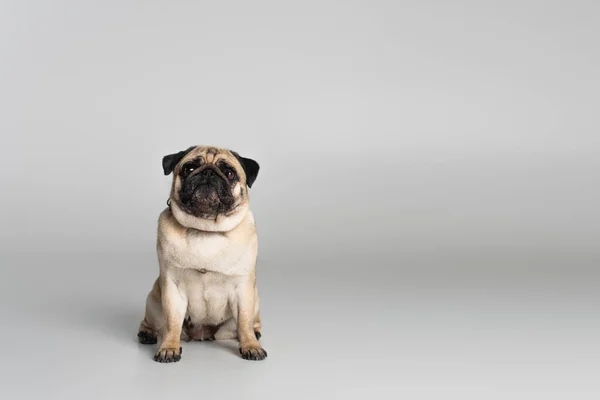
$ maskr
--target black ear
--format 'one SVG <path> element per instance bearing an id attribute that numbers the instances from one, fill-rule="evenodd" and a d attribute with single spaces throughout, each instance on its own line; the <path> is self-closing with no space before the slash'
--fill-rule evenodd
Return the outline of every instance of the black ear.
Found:
<path id="1" fill-rule="evenodd" d="M 235 156 L 242 166 L 246 175 L 246 180 L 247 186 L 251 188 L 253 184 L 257 177 L 260 167 L 258 163 L 253 159 L 247 158 L 241 156 L 232 150 L 232 154 Z"/>
<path id="2" fill-rule="evenodd" d="M 163 169 L 165 175 L 169 175 L 173 171 L 175 167 L 183 157 L 197 146 L 192 146 L 187 149 L 182 151 L 164 156 L 162 162 Z"/>

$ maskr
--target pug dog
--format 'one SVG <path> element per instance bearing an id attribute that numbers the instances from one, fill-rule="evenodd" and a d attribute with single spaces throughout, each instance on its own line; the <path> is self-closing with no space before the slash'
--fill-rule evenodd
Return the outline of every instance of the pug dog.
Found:
<path id="1" fill-rule="evenodd" d="M 227 149 L 205 146 L 194 146 L 187 149 L 164 157 L 162 163 L 165 176 L 173 173 L 172 185 L 167 207 L 160 215 L 158 223 L 157 250 L 160 272 L 146 300 L 145 316 L 139 327 L 138 338 L 141 344 L 160 344 L 154 358 L 156 362 L 167 363 L 180 361 L 182 352 L 181 341 L 238 339 L 241 358 L 249 360 L 264 360 L 268 355 L 259 342 L 262 329 L 256 280 L 256 267 L 258 244 L 254 218 L 249 208 L 249 189 L 256 180 L 259 170 L 258 162 Z"/>

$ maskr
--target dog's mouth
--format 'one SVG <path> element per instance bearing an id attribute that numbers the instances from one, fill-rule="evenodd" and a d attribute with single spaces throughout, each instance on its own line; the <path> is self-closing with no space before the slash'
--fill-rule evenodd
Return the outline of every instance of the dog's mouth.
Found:
<path id="1" fill-rule="evenodd" d="M 180 206 L 188 213 L 201 218 L 211 218 L 221 214 L 229 212 L 235 205 L 235 199 L 231 192 L 230 188 L 221 182 L 213 181 L 196 184 L 192 182 L 183 186 L 180 195 Z"/>
<path id="2" fill-rule="evenodd" d="M 221 201 L 221 197 L 219 192 L 219 188 L 209 184 L 202 184 L 194 188 L 190 200 L 194 202 L 203 203 L 210 206 L 217 206 Z"/>

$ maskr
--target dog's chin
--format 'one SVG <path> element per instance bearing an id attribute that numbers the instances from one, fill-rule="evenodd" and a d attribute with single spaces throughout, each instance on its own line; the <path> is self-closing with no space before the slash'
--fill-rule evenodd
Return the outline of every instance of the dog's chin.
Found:
<path id="1" fill-rule="evenodd" d="M 181 209 L 192 216 L 197 218 L 206 219 L 216 219 L 220 215 L 227 215 L 235 208 L 226 206 L 219 202 L 220 203 L 200 202 L 202 203 L 188 204 L 181 204 Z"/>
<path id="2" fill-rule="evenodd" d="M 231 207 L 230 211 L 222 213 L 213 209 L 209 210 L 195 209 L 190 209 L 174 198 L 171 204 L 171 211 L 178 222 L 185 227 L 207 232 L 226 232 L 235 228 L 246 216 L 249 210 L 248 202 L 242 202 Z"/>
<path id="3" fill-rule="evenodd" d="M 223 214 L 227 215 L 233 210 L 235 209 L 235 199 L 227 193 L 220 193 L 216 188 L 206 185 L 202 185 L 193 190 L 192 195 L 181 199 L 180 204 L 183 211 L 195 217 L 205 219 L 216 219 L 218 215 Z"/>

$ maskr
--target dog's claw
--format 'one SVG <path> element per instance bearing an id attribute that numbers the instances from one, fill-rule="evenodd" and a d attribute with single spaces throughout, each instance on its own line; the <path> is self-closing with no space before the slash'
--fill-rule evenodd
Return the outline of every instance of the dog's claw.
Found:
<path id="1" fill-rule="evenodd" d="M 176 362 L 180 361 L 182 352 L 181 346 L 178 351 L 175 349 L 168 349 L 170 348 L 159 350 L 154 357 L 154 361 L 162 363 L 169 363 Z"/>
<path id="2" fill-rule="evenodd" d="M 244 348 L 240 347 L 239 350 L 242 358 L 248 360 L 263 360 L 268 357 L 267 356 L 267 351 L 263 349 L 263 348 L 259 346 L 260 347 L 252 347 Z"/>

